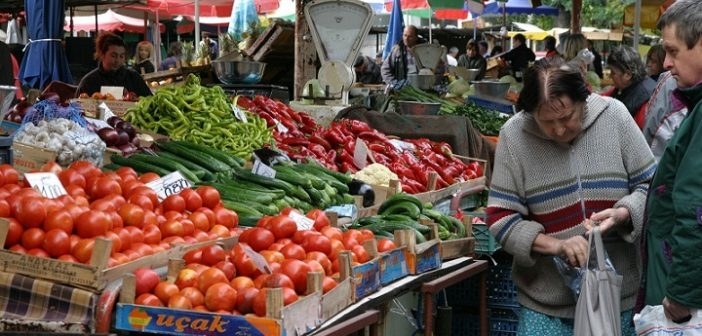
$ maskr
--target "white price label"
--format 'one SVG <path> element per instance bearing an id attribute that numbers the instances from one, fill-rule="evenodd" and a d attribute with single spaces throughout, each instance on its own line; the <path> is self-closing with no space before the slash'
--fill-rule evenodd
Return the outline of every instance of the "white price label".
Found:
<path id="1" fill-rule="evenodd" d="M 276 119 L 274 119 L 276 126 L 277 129 L 279 133 L 288 133 L 289 131 L 289 129 L 279 121 Z"/>
<path id="2" fill-rule="evenodd" d="M 235 104 L 231 103 L 233 104 L 230 104 L 234 115 L 237 119 L 244 123 L 248 123 L 246 113 Z"/>
<path id="3" fill-rule="evenodd" d="M 30 186 L 41 193 L 44 197 L 53 199 L 58 197 L 62 195 L 66 195 L 67 193 L 56 174 L 47 172 L 39 172 L 35 173 L 28 173 L 24 175 L 26 180 Z"/>
<path id="4" fill-rule="evenodd" d="M 276 172 L 273 168 L 261 162 L 260 160 L 256 159 L 253 164 L 252 169 L 252 173 L 263 176 L 273 178 L 275 178 Z"/>
<path id="5" fill-rule="evenodd" d="M 298 230 L 309 230 L 313 228 L 314 224 L 314 220 L 311 219 L 305 216 L 294 211 L 291 211 L 288 216 L 290 218 L 296 223 Z"/>
<path id="6" fill-rule="evenodd" d="M 366 168 L 366 164 L 368 157 L 368 149 L 364 141 L 360 138 L 356 138 L 356 141 L 354 149 L 353 160 L 354 164 L 360 169 Z"/>
<path id="7" fill-rule="evenodd" d="M 402 152 L 406 150 L 408 151 L 412 151 L 416 150 L 414 144 L 400 140 L 396 139 L 391 139 L 390 142 L 393 146 L 397 152 Z"/>
<path id="8" fill-rule="evenodd" d="M 244 253 L 251 259 L 256 266 L 261 272 L 270 274 L 272 272 L 265 258 L 260 254 L 255 251 L 250 247 L 246 245 L 242 245 Z"/>
<path id="9" fill-rule="evenodd" d="M 102 86 L 100 92 L 101 95 L 104 95 L 111 94 L 115 99 L 120 100 L 123 98 L 124 94 L 125 88 L 121 86 Z"/>
<path id="10" fill-rule="evenodd" d="M 178 194 L 184 189 L 192 187 L 192 181 L 187 180 L 180 172 L 176 171 L 153 181 L 145 184 L 150 188 L 155 191 L 160 199 L 164 199 L 171 195 Z"/>

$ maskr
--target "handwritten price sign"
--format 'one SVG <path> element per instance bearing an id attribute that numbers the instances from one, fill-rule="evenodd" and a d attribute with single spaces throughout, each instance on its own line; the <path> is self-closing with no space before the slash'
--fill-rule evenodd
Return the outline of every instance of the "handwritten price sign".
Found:
<path id="1" fill-rule="evenodd" d="M 260 160 L 256 159 L 252 167 L 252 173 L 263 176 L 271 178 L 275 178 L 276 172 L 273 168 L 261 162 Z"/>
<path id="2" fill-rule="evenodd" d="M 155 191 L 160 199 L 164 199 L 171 195 L 178 194 L 184 189 L 192 187 L 192 183 L 183 176 L 180 172 L 176 171 L 151 182 L 147 183 L 148 187 Z"/>
<path id="3" fill-rule="evenodd" d="M 24 175 L 26 180 L 30 186 L 41 193 L 44 197 L 53 199 L 58 197 L 62 195 L 66 195 L 67 193 L 61 183 L 56 174 L 47 172 L 39 172 L 37 173 L 28 173 Z"/>

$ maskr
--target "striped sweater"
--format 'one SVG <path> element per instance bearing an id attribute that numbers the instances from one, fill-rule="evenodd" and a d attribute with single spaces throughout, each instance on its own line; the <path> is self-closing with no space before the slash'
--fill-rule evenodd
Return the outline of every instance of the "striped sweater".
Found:
<path id="1" fill-rule="evenodd" d="M 630 224 L 620 225 L 605 237 L 606 249 L 617 271 L 624 276 L 622 292 L 622 310 L 632 309 L 640 280 L 641 266 L 639 251 L 636 245 L 641 234 L 647 188 L 656 168 L 654 158 L 643 136 L 624 105 L 614 99 L 593 94 L 588 97 L 583 123 L 583 131 L 571 145 L 562 145 L 548 139 L 539 129 L 532 115 L 522 112 L 515 115 L 503 126 L 495 154 L 495 161 L 487 210 L 489 229 L 506 251 L 514 256 L 512 276 L 518 290 L 519 303 L 529 308 L 552 316 L 573 318 L 576 301 L 555 268 L 552 257 L 531 252 L 533 241 L 540 232 L 561 239 L 584 234 L 583 219 L 595 212 L 614 207 L 627 207 L 631 216 Z"/>

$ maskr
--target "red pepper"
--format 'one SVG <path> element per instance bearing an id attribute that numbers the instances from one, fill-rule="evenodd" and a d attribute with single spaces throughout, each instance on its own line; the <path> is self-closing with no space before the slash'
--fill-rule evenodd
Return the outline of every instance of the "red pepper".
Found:
<path id="1" fill-rule="evenodd" d="M 310 145 L 310 141 L 308 139 L 300 137 L 286 137 L 282 139 L 282 143 L 287 145 L 308 146 Z"/>
<path id="2" fill-rule="evenodd" d="M 419 164 L 411 164 L 410 167 L 414 174 L 416 178 L 415 180 L 424 186 L 426 186 L 426 185 L 428 181 L 428 174 L 425 168 Z"/>
<path id="3" fill-rule="evenodd" d="M 375 130 L 371 131 L 366 131 L 358 133 L 357 132 L 357 137 L 369 142 L 379 142 L 386 143 L 390 142 L 386 135 Z"/>
<path id="4" fill-rule="evenodd" d="M 367 145 L 368 149 L 376 153 L 385 153 L 386 151 L 386 147 L 381 144 L 377 143 L 371 143 Z"/>
<path id="5" fill-rule="evenodd" d="M 364 122 L 358 120 L 354 120 L 346 119 L 345 120 L 350 127 L 350 131 L 351 131 L 356 134 L 363 132 L 367 132 L 372 131 L 372 130 L 368 124 Z"/>
<path id="6" fill-rule="evenodd" d="M 389 169 L 401 178 L 406 178 L 415 180 L 416 178 L 412 170 L 408 167 L 398 162 L 392 162 L 388 167 Z"/>
<path id="7" fill-rule="evenodd" d="M 258 111 L 257 114 L 266 121 L 268 127 L 274 127 L 276 124 L 274 118 L 268 113 L 264 111 Z"/>
<path id="8" fill-rule="evenodd" d="M 326 160 L 331 163 L 332 163 L 336 162 L 337 154 L 338 153 L 334 150 L 328 150 L 326 156 Z"/>
<path id="9" fill-rule="evenodd" d="M 315 143 L 311 143 L 309 144 L 308 145 L 308 149 L 316 155 L 314 156 L 320 159 L 326 159 L 327 151 L 323 146 Z"/>
<path id="10" fill-rule="evenodd" d="M 324 134 L 324 138 L 332 145 L 336 146 L 343 145 L 344 141 L 344 137 L 341 132 L 337 129 L 333 127 L 332 127 Z"/>
<path id="11" fill-rule="evenodd" d="M 318 125 L 314 119 L 314 118 L 309 115 L 309 114 L 300 112 L 299 115 L 302 124 L 308 128 L 314 131 L 314 130 L 318 129 Z"/>
<path id="12" fill-rule="evenodd" d="M 318 133 L 314 133 L 310 135 L 309 140 L 311 143 L 315 143 L 320 145 L 324 147 L 326 149 L 324 150 L 329 150 L 332 148 L 330 143 L 326 140 L 319 134 Z"/>
<path id="13" fill-rule="evenodd" d="M 483 176 L 484 172 L 483 171 L 482 165 L 478 162 L 477 161 L 473 161 L 467 165 L 467 169 L 469 169 L 473 171 L 478 177 Z"/>
<path id="14" fill-rule="evenodd" d="M 339 168 L 339 171 L 345 173 L 354 173 L 358 171 L 358 169 L 351 163 L 346 162 L 342 162 Z"/>
<path id="15" fill-rule="evenodd" d="M 255 106 L 251 100 L 247 97 L 243 96 L 239 96 L 237 99 L 237 105 L 247 110 L 251 111 L 251 109 Z"/>
<path id="16" fill-rule="evenodd" d="M 444 142 L 437 142 L 432 146 L 434 152 L 442 154 L 448 157 L 451 157 L 453 153 L 450 145 Z"/>
<path id="17" fill-rule="evenodd" d="M 354 165 L 353 155 L 352 155 L 345 151 L 342 150 L 337 153 L 337 158 L 339 161 L 340 159 L 342 163 L 347 163 L 353 165 Z"/>
<path id="18" fill-rule="evenodd" d="M 355 151 L 356 142 L 354 138 L 354 141 L 345 141 L 343 144 L 343 150 L 349 153 L 353 156 L 353 154 Z"/>
<path id="19" fill-rule="evenodd" d="M 383 165 L 386 166 L 392 161 L 386 156 L 382 153 L 378 152 L 371 152 L 370 154 L 375 162 Z"/>
<path id="20" fill-rule="evenodd" d="M 414 190 L 414 194 L 415 193 L 426 191 L 426 185 L 424 185 L 417 181 L 412 179 L 401 179 L 401 182 L 403 186 L 403 191 L 404 189 L 405 184 L 406 185 Z"/>

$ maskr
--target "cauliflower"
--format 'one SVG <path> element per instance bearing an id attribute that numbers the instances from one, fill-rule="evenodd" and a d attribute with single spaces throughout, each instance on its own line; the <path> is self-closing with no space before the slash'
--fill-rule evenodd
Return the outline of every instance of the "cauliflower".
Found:
<path id="1" fill-rule="evenodd" d="M 385 186 L 389 186 L 389 180 L 399 180 L 398 176 L 383 165 L 378 163 L 374 163 L 367 166 L 361 170 L 351 175 L 353 178 L 357 179 L 369 184 L 376 185 Z"/>

